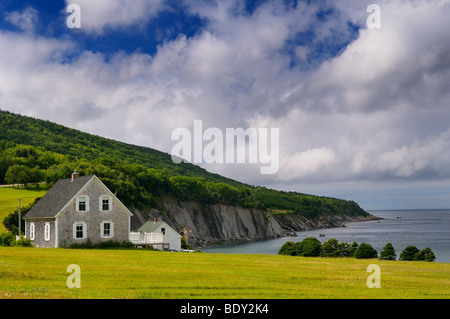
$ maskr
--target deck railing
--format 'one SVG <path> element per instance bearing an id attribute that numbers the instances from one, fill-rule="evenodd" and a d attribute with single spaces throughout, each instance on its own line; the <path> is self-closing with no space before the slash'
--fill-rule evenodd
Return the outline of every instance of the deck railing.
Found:
<path id="1" fill-rule="evenodd" d="M 163 234 L 161 233 L 148 233 L 134 232 L 130 232 L 130 241 L 133 243 L 142 243 L 146 244 L 163 243 Z"/>

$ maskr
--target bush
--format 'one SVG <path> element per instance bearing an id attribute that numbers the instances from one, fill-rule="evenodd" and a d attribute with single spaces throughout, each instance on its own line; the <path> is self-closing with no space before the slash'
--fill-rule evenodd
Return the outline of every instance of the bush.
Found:
<path id="1" fill-rule="evenodd" d="M 10 246 L 11 243 L 14 239 L 14 235 L 10 232 L 3 232 L 5 233 L 0 233 L 0 246 Z"/>
<path id="2" fill-rule="evenodd" d="M 294 242 L 293 241 L 289 241 L 284 244 L 283 244 L 278 253 L 279 255 L 283 255 L 296 256 L 297 254 L 296 250 L 296 246 Z"/>
<path id="3" fill-rule="evenodd" d="M 404 249 L 400 255 L 399 260 L 404 261 L 410 261 L 414 260 L 415 255 L 420 252 L 418 248 L 416 246 L 410 245 Z"/>
<path id="4" fill-rule="evenodd" d="M 378 255 L 376 250 L 369 244 L 361 243 L 354 253 L 354 256 L 357 258 L 376 258 L 377 256 Z"/>
<path id="5" fill-rule="evenodd" d="M 396 260 L 396 253 L 394 248 L 392 244 L 391 243 L 387 243 L 380 253 L 380 255 L 379 259 L 382 260 Z"/>
<path id="6" fill-rule="evenodd" d="M 314 237 L 307 237 L 303 241 L 295 243 L 291 241 L 286 242 L 279 250 L 278 254 L 283 255 L 297 256 L 314 257 L 319 256 L 321 251 L 321 242 Z"/>
<path id="7" fill-rule="evenodd" d="M 17 239 L 12 240 L 10 244 L 11 247 L 32 247 L 31 240 L 28 238 L 22 236 L 24 235 L 21 235 L 19 239 L 15 240 Z"/>
<path id="8" fill-rule="evenodd" d="M 182 249 L 191 250 L 193 249 L 191 245 L 188 244 L 184 237 L 182 237 L 181 240 L 181 247 Z"/>
<path id="9" fill-rule="evenodd" d="M 75 249 L 95 249 L 116 248 L 129 248 L 134 246 L 131 242 L 127 241 L 120 242 L 112 240 L 105 241 L 94 244 L 92 242 L 89 237 L 86 242 L 78 244 L 78 243 L 73 244 L 69 247 Z"/>

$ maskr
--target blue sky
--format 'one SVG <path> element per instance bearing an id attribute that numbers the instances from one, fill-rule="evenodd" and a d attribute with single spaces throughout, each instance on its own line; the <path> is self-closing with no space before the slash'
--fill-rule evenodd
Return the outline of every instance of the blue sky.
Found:
<path id="1" fill-rule="evenodd" d="M 172 147 L 171 132 L 179 127 L 191 129 L 195 120 L 202 120 L 204 128 L 280 128 L 280 168 L 277 174 L 261 176 L 258 164 L 200 164 L 208 170 L 252 184 L 356 200 L 365 209 L 416 208 L 450 208 L 450 92 L 450 40 L 447 36 L 450 1 L 376 1 L 381 9 L 381 29 L 369 29 L 366 23 L 368 1 L 261 1 L 87 0 L 35 1 L 7 0 L 0 2 L 0 108 L 22 114 L 50 120 L 73 128 L 130 143 L 152 147 L 169 153 Z M 66 7 L 77 3 L 81 9 L 81 29 L 68 29 Z"/>
<path id="2" fill-rule="evenodd" d="M 164 6 L 157 15 L 142 23 L 135 23 L 131 21 L 127 27 L 120 27 L 106 26 L 104 31 L 100 34 L 87 33 L 83 30 L 69 29 L 64 25 L 69 13 L 65 12 L 68 4 L 65 0 L 39 1 L 15 1 L 9 0 L 0 4 L 0 10 L 5 13 L 12 12 L 22 12 L 31 8 L 36 10 L 37 21 L 35 33 L 44 37 L 62 38 L 68 37 L 78 45 L 80 52 L 86 50 L 103 53 L 108 58 L 119 50 L 130 54 L 137 51 L 151 55 L 156 53 L 158 47 L 166 41 L 174 40 L 180 35 L 184 35 L 189 38 L 199 34 L 207 28 L 208 19 L 194 12 L 190 11 L 187 5 L 181 1 L 164 1 Z M 318 24 L 325 24 L 332 20 L 341 13 L 330 5 L 324 2 L 316 8 L 315 23 L 309 27 L 292 35 L 281 49 L 291 58 L 291 66 L 296 66 L 300 61 L 296 58 L 294 48 L 299 45 L 307 46 L 311 51 L 306 61 L 302 61 L 302 67 L 307 69 L 317 67 L 323 61 L 334 57 L 338 54 L 350 43 L 357 38 L 360 26 L 349 21 L 332 31 L 331 35 L 316 42 Z M 243 17 L 250 16 L 268 1 L 239 1 L 228 10 L 234 15 Z M 18 31 L 21 27 L 11 23 L 4 16 L 0 25 L 3 30 Z M 297 1 L 286 1 L 282 6 L 286 9 L 298 7 Z M 342 28 L 346 31 L 342 37 Z"/>
<path id="3" fill-rule="evenodd" d="M 138 28 L 124 28 L 116 30 L 111 29 L 98 36 L 87 35 L 81 30 L 72 30 L 65 27 L 67 17 L 71 14 L 65 12 L 67 7 L 66 1 L 62 0 L 41 1 L 36 0 L 34 1 L 7 1 L 0 4 L 0 8 L 3 12 L 22 11 L 28 8 L 32 8 L 37 10 L 39 15 L 39 21 L 36 32 L 42 36 L 51 37 L 69 37 L 78 44 L 81 50 L 88 50 L 96 52 L 101 52 L 107 55 L 113 54 L 118 50 L 122 50 L 128 53 L 131 53 L 137 50 L 150 54 L 155 54 L 158 45 L 165 40 L 169 40 L 174 38 L 181 33 L 191 36 L 200 30 L 203 24 L 202 19 L 195 15 L 186 14 L 179 1 L 170 1 L 170 7 L 158 13 L 158 15 Z M 1 25 L 2 29 L 13 30 L 19 28 L 3 19 Z"/>

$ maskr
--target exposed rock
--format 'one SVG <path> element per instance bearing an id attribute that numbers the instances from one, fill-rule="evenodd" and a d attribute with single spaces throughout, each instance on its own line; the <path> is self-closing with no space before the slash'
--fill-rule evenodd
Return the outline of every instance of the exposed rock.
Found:
<path id="1" fill-rule="evenodd" d="M 330 228 L 345 227 L 345 225 L 349 223 L 366 221 L 373 220 L 377 220 L 381 218 L 374 216 L 370 214 L 364 215 L 358 215 L 354 216 L 341 214 L 337 215 L 332 215 L 324 214 L 312 219 L 308 219 L 303 216 L 296 214 L 283 214 L 281 215 L 276 215 L 275 217 L 282 228 L 287 230 L 296 231 L 302 231 L 309 230 Z"/>
<path id="2" fill-rule="evenodd" d="M 337 227 L 343 227 L 346 223 L 376 219 L 376 217 L 369 214 L 365 216 L 329 215 L 322 215 L 311 220 L 299 215 L 292 214 L 280 215 L 273 215 L 269 212 L 261 209 L 247 208 L 239 206 L 226 204 L 207 204 L 199 202 L 178 202 L 174 200 L 165 200 L 161 209 L 152 209 L 146 212 L 131 208 L 133 215 L 131 225 L 132 230 L 137 229 L 147 221 L 157 218 L 167 223 L 181 234 L 192 247 L 202 247 L 229 242 L 271 239 L 275 238 L 295 235 L 295 231 Z"/>

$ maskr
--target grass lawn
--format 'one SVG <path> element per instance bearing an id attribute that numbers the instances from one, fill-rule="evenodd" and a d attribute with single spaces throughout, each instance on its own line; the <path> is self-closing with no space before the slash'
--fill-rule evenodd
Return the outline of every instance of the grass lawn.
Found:
<path id="1" fill-rule="evenodd" d="M 376 259 L 366 260 L 347 258 L 314 258 L 268 255 L 214 254 L 202 253 L 196 254 L 163 252 L 140 249 L 80 250 L 74 249 L 47 249 L 12 247 L 0 247 L 0 298 L 196 298 L 230 299 L 235 298 L 270 299 L 287 298 L 348 298 L 352 299 L 373 298 L 379 299 L 386 298 L 433 298 L 437 299 L 450 298 L 450 264 L 421 262 L 381 261 Z M 378 264 L 381 269 L 381 288 L 368 288 L 366 284 L 368 275 L 367 266 L 371 264 Z M 81 270 L 81 288 L 68 288 L 66 282 L 69 275 L 66 271 L 70 264 L 77 264 Z"/>
<path id="2" fill-rule="evenodd" d="M 0 187 L 0 232 L 4 232 L 5 228 L 2 222 L 5 217 L 11 212 L 18 208 L 18 199 L 21 198 L 21 207 L 25 206 L 34 201 L 34 199 L 38 197 L 42 197 L 46 192 L 45 190 L 34 190 L 16 189 L 9 187 Z"/>

